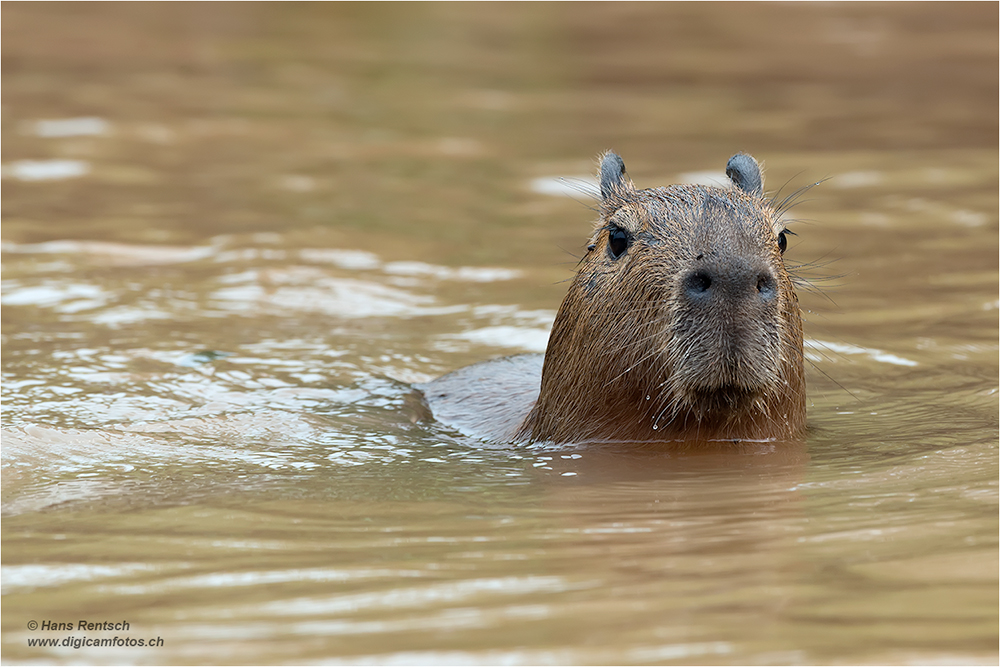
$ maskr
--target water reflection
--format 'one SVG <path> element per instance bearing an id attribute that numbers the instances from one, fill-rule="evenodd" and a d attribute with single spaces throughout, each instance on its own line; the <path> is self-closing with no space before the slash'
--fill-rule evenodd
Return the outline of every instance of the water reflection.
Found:
<path id="1" fill-rule="evenodd" d="M 86 175 L 92 170 L 89 163 L 79 160 L 55 159 L 53 160 L 21 160 L 10 163 L 3 167 L 4 176 L 24 181 L 42 181 L 78 178 Z"/>
<path id="2" fill-rule="evenodd" d="M 111 131 L 111 124 L 105 119 L 94 117 L 77 117 L 79 118 L 52 119 L 38 120 L 28 126 L 35 135 L 45 138 L 56 138 L 80 136 L 97 136 L 107 134 Z"/>
<path id="3" fill-rule="evenodd" d="M 493 5 L 234 4 L 18 4 L 4 7 L 3 211 L 3 652 L 8 662 L 599 663 L 996 662 L 997 443 L 996 7 L 988 4 L 804 5 L 567 4 Z M 801 294 L 809 356 L 809 438 L 799 447 L 655 453 L 596 447 L 516 447 L 478 442 L 432 421 L 410 385 L 500 354 L 539 350 L 591 227 L 593 157 L 606 148 L 626 154 L 637 183 L 718 181 L 725 158 L 742 149 L 766 160 L 768 189 L 786 192 L 827 177 L 793 212 L 797 236 L 785 255 L 819 282 Z M 30 649 L 28 619 L 128 615 L 137 632 L 166 639 L 163 649 Z"/>

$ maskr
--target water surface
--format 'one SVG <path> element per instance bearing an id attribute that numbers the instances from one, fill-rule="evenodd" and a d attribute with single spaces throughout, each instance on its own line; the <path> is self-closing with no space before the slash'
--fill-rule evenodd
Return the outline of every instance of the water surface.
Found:
<path id="1" fill-rule="evenodd" d="M 821 5 L 16 5 L 3 7 L 3 649 L 5 663 L 508 663 L 997 663 L 998 416 L 997 7 L 989 4 Z M 751 455 L 486 445 L 429 420 L 411 384 L 501 354 L 544 350 L 549 327 L 595 216 L 587 193 L 595 155 L 610 147 L 622 154 L 638 187 L 718 179 L 730 154 L 747 150 L 765 162 L 767 190 L 779 198 L 822 179 L 791 212 L 788 260 L 804 283 L 811 435 L 801 448 Z M 69 637 L 162 639 L 162 647 L 37 647 L 28 641 Z M 29 622 L 76 622 L 128 621 L 128 631 L 30 629 Z"/>

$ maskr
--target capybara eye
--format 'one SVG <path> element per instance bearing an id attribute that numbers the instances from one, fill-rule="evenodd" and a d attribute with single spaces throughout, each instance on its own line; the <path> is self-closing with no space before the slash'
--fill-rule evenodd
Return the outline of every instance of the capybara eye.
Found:
<path id="1" fill-rule="evenodd" d="M 787 241 L 786 234 L 787 230 L 782 230 L 778 235 L 778 245 L 780 253 L 784 253 L 787 247 Z"/>
<path id="2" fill-rule="evenodd" d="M 610 231 L 608 245 L 612 258 L 617 259 L 627 250 L 629 238 L 627 232 L 619 227 L 613 227 Z"/>

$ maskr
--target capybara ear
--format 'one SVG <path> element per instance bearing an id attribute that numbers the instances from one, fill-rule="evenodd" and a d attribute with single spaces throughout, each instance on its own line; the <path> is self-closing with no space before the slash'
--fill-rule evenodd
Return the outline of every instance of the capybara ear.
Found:
<path id="1" fill-rule="evenodd" d="M 600 188 L 602 199 L 606 200 L 614 195 L 633 189 L 633 185 L 626 174 L 626 169 L 622 158 L 611 150 L 602 155 L 600 162 Z"/>
<path id="2" fill-rule="evenodd" d="M 758 163 L 751 155 L 744 153 L 738 153 L 730 158 L 727 164 L 726 173 L 736 187 L 750 195 L 759 197 L 763 195 L 763 177 Z"/>

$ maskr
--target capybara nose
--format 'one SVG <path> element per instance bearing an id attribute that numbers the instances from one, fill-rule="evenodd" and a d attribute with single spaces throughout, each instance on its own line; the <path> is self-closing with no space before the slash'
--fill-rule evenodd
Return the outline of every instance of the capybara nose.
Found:
<path id="1" fill-rule="evenodd" d="M 742 305 L 755 305 L 764 306 L 776 303 L 779 291 L 776 279 L 772 270 L 762 263 L 735 257 L 701 261 L 683 280 L 683 294 L 692 306 L 705 308 L 718 307 L 728 304 L 738 307 Z"/>

